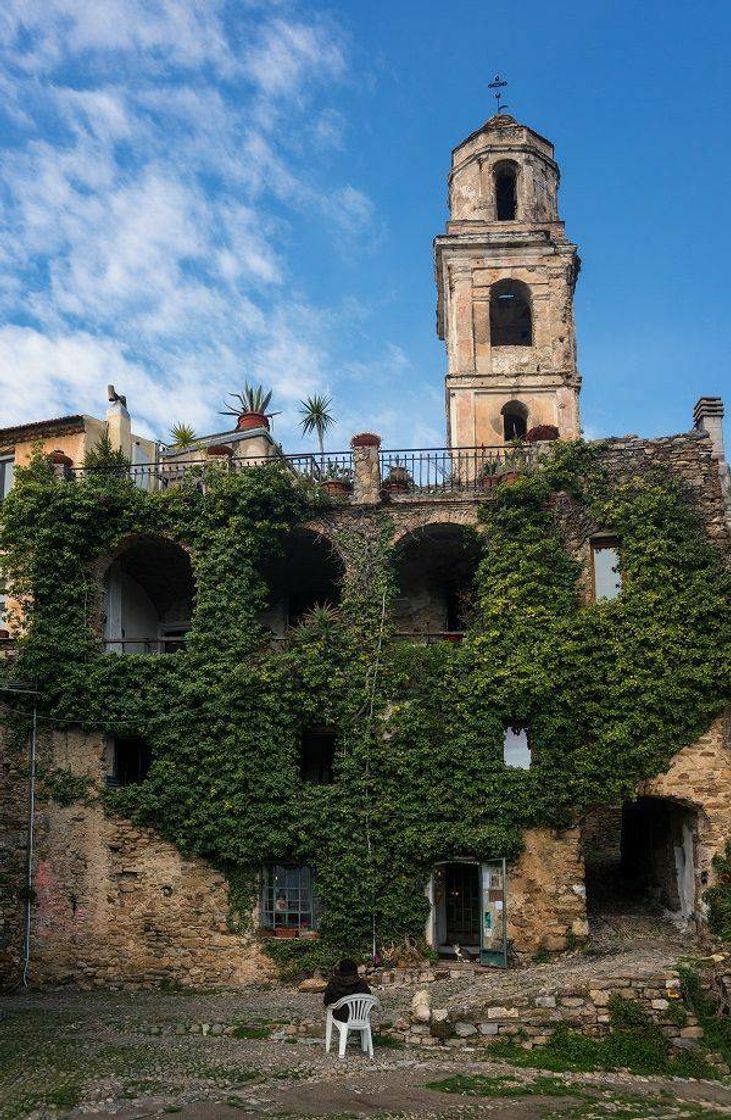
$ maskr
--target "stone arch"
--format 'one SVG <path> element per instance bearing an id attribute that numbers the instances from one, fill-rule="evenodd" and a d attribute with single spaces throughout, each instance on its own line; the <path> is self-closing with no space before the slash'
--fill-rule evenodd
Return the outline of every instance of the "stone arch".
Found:
<path id="1" fill-rule="evenodd" d="M 532 300 L 530 288 L 523 281 L 507 278 L 494 283 L 490 290 L 490 339 L 492 347 L 523 346 L 533 346 L 533 321 Z"/>
<path id="2" fill-rule="evenodd" d="M 167 537 L 156 535 L 134 535 L 124 539 L 112 556 L 105 557 L 97 566 L 101 576 L 101 627 L 106 651 L 118 653 L 164 653 L 180 651 L 191 625 L 195 594 L 195 582 L 189 554 L 179 543 Z"/>
<path id="3" fill-rule="evenodd" d="M 270 591 L 270 607 L 258 620 L 278 637 L 282 637 L 316 607 L 336 607 L 340 601 L 346 570 L 342 556 L 330 538 L 318 528 L 300 526 L 292 530 L 288 536 L 282 556 L 272 567 L 267 577 Z"/>
<path id="4" fill-rule="evenodd" d="M 525 404 L 517 400 L 509 400 L 501 409 L 501 415 L 503 422 L 503 435 L 506 442 L 524 437 L 528 429 L 529 411 Z"/>
<path id="5" fill-rule="evenodd" d="M 410 528 L 397 538 L 394 556 L 394 563 L 397 591 L 393 609 L 393 618 L 398 631 L 405 637 L 423 639 L 459 636 L 467 627 L 472 607 L 474 580 L 481 553 L 479 536 L 473 527 L 464 523 L 445 519 Z"/>
<path id="6" fill-rule="evenodd" d="M 689 799 L 640 793 L 618 806 L 596 806 L 586 815 L 582 827 L 587 893 L 587 904 L 590 914 L 633 909 L 662 911 L 680 923 L 698 921 L 702 886 L 699 871 L 699 829 L 703 826 L 703 809 Z"/>

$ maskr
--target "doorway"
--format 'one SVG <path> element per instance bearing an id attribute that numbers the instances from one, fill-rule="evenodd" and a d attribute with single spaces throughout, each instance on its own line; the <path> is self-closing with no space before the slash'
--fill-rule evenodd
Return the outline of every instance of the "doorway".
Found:
<path id="1" fill-rule="evenodd" d="M 435 948 L 441 956 L 461 956 L 475 958 L 479 955 L 480 945 L 480 869 L 477 863 L 464 861 L 440 865 L 435 871 L 433 878 L 435 933 Z"/>

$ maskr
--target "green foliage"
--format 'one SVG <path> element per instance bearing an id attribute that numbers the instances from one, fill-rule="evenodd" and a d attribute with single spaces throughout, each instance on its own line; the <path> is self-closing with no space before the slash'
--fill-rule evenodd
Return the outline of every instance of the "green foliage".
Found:
<path id="1" fill-rule="evenodd" d="M 108 433 L 105 432 L 94 446 L 85 451 L 84 464 L 85 471 L 116 472 L 121 475 L 129 468 L 129 461 L 121 449 L 113 449 Z"/>
<path id="2" fill-rule="evenodd" d="M 727 841 L 724 855 L 717 854 L 713 860 L 713 866 L 716 873 L 716 883 L 705 893 L 705 899 L 708 905 L 708 921 L 710 930 L 724 941 L 731 941 L 731 840 Z"/>
<path id="3" fill-rule="evenodd" d="M 287 649 L 274 652 L 258 617 L 269 604 L 268 572 L 284 552 L 289 532 L 331 504 L 276 464 L 233 474 L 205 468 L 164 492 L 148 493 L 134 486 L 123 471 L 88 471 L 83 480 L 62 485 L 38 458 L 23 470 L 3 509 L 0 546 L 9 587 L 26 605 L 29 631 L 16 673 L 39 683 L 41 716 L 113 734 L 143 736 L 152 748 L 152 766 L 144 783 L 106 793 L 109 810 L 156 828 L 183 852 L 211 859 L 233 881 L 231 928 L 244 928 L 262 863 L 289 861 L 313 866 L 324 912 L 320 942 L 268 942 L 281 965 L 293 975 L 344 954 L 356 956 L 422 932 L 428 907 L 423 889 L 434 863 L 467 853 L 479 858 L 518 856 L 528 826 L 562 827 L 590 804 L 619 802 L 643 779 L 664 770 L 677 749 L 703 732 L 723 706 L 727 684 L 729 581 L 714 547 L 706 540 L 683 490 L 666 477 L 648 472 L 616 485 L 605 479 L 598 454 L 582 444 L 559 444 L 537 472 L 501 486 L 482 511 L 483 547 L 471 624 L 463 644 L 416 645 L 391 641 L 390 607 L 394 596 L 393 525 L 387 514 L 333 518 L 332 537 L 349 570 L 338 611 L 320 611 L 298 628 Z M 101 558 L 111 557 L 128 534 L 172 537 L 188 549 L 197 579 L 193 627 L 184 651 L 161 657 L 105 655 L 95 629 Z M 583 605 L 578 592 L 579 567 L 566 546 L 576 520 L 610 528 L 622 536 L 624 592 L 613 602 Z M 338 728 L 334 785 L 312 786 L 299 779 L 299 743 L 303 728 L 326 724 Z M 529 771 L 505 768 L 502 755 L 504 726 L 529 724 L 537 762 Z"/>
<path id="4" fill-rule="evenodd" d="M 198 443 L 198 437 L 193 427 L 185 423 L 179 422 L 173 424 L 170 430 L 170 434 L 173 444 L 178 450 L 197 449 Z"/>
<path id="5" fill-rule="evenodd" d="M 683 999 L 698 1020 L 699 1025 L 703 1028 L 705 1045 L 715 1052 L 719 1053 L 727 1065 L 731 1065 L 731 1019 L 719 1012 L 718 1003 L 711 994 L 702 988 L 699 975 L 692 967 L 687 966 L 680 969 Z"/>
<path id="6" fill-rule="evenodd" d="M 67 769 L 58 767 L 50 770 L 40 776 L 41 791 L 49 798 L 58 804 L 67 807 L 77 801 L 84 801 L 88 798 L 91 780 L 88 776 L 77 775 Z"/>

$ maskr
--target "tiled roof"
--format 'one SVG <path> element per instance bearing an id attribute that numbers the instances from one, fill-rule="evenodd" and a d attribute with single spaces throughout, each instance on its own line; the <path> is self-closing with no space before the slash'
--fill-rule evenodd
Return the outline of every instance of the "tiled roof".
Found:
<path id="1" fill-rule="evenodd" d="M 4 444 L 18 442 L 34 436 L 40 437 L 47 432 L 49 435 L 57 433 L 61 430 L 83 430 L 85 417 L 80 414 L 61 417 L 32 422 L 13 426 L 0 429 L 0 442 Z"/>

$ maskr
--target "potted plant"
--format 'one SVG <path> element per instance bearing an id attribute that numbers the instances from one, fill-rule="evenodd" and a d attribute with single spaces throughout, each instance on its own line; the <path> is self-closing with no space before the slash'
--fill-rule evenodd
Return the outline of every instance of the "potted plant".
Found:
<path id="1" fill-rule="evenodd" d="M 272 391 L 267 391 L 261 386 L 252 386 L 246 381 L 242 393 L 232 393 L 228 395 L 238 404 L 221 410 L 219 414 L 236 417 L 238 431 L 262 428 L 268 430 L 270 426 L 270 419 L 273 414 L 266 411 L 272 398 Z"/>
<path id="2" fill-rule="evenodd" d="M 490 458 L 485 461 L 480 469 L 476 479 L 477 488 L 487 489 L 488 490 L 493 488 L 499 480 L 500 461 L 496 458 Z"/>
<path id="3" fill-rule="evenodd" d="M 550 424 L 542 424 L 533 427 L 527 431 L 524 438 L 526 442 L 531 443 L 556 440 L 559 438 L 559 431 L 557 426 Z"/>
<path id="4" fill-rule="evenodd" d="M 348 468 L 335 462 L 328 463 L 321 482 L 322 489 L 329 495 L 333 497 L 347 497 L 352 490 L 352 471 Z"/>
<path id="5" fill-rule="evenodd" d="M 380 447 L 381 439 L 377 434 L 365 432 L 354 435 L 351 440 L 351 448 L 376 447 Z"/>
<path id="6" fill-rule="evenodd" d="M 396 494 L 407 493 L 411 488 L 413 484 L 412 476 L 406 467 L 400 464 L 398 459 L 395 464 L 389 468 L 388 474 L 383 484 L 382 489 L 389 494 Z"/>

